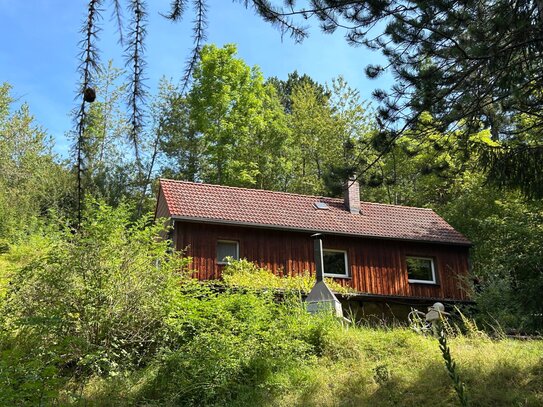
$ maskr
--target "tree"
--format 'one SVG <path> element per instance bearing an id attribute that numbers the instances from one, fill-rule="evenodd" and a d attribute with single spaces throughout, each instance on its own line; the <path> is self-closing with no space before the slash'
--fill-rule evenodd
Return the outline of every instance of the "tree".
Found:
<path id="1" fill-rule="evenodd" d="M 166 177 L 196 182 L 200 177 L 203 157 L 203 142 L 202 135 L 196 131 L 190 116 L 190 106 L 186 96 L 183 96 L 175 86 L 168 82 L 162 81 L 158 97 L 158 107 L 156 114 L 158 125 L 156 131 L 161 133 L 159 149 L 165 155 L 166 161 L 161 171 L 162 175 Z"/>
<path id="2" fill-rule="evenodd" d="M 489 128 L 495 140 L 506 141 L 495 148 L 488 148 L 483 163 L 490 172 L 491 179 L 502 185 L 518 187 L 528 196 L 543 197 L 543 171 L 538 163 L 543 155 L 543 141 L 540 136 L 534 143 L 522 142 L 522 134 L 529 130 L 542 131 L 543 119 L 540 113 L 543 106 L 542 88 L 543 4 L 539 1 L 488 0 L 484 1 L 393 1 L 376 2 L 314 0 L 296 9 L 296 2 L 289 2 L 288 10 L 267 1 L 254 1 L 253 4 L 262 17 L 301 40 L 307 33 L 298 24 L 296 17 L 316 17 L 324 31 L 345 30 L 347 41 L 354 45 L 362 45 L 381 51 L 388 60 L 387 66 L 367 66 L 366 74 L 373 79 L 389 68 L 397 82 L 389 91 L 377 90 L 374 95 L 382 102 L 378 111 L 383 130 L 391 134 L 391 142 L 413 126 L 423 112 L 430 112 L 435 118 L 435 129 L 441 132 L 459 126 L 471 133 Z M 514 119 L 522 113 L 531 119 L 529 127 Z"/>
<path id="3" fill-rule="evenodd" d="M 293 143 L 289 148 L 294 165 L 292 185 L 290 189 L 294 192 L 316 194 L 341 195 L 343 182 L 356 172 L 356 161 L 368 153 L 363 150 L 363 141 L 371 132 L 371 120 L 365 107 L 365 103 L 361 101 L 358 94 L 341 77 L 334 80 L 331 87 L 323 87 L 315 82 L 306 80 L 294 85 L 291 92 L 291 112 L 289 116 Z"/>
<path id="4" fill-rule="evenodd" d="M 26 233 L 37 217 L 44 215 L 50 210 L 71 211 L 74 198 L 72 193 L 73 183 L 66 166 L 59 163 L 50 148 L 51 142 L 50 137 L 35 122 L 29 110 L 28 105 L 24 104 L 17 110 L 12 109 L 14 101 L 10 94 L 11 88 L 9 84 L 5 83 L 0 86 L 0 238 L 12 239 L 19 235 Z"/>
<path id="5" fill-rule="evenodd" d="M 374 128 L 368 111 L 356 92 L 341 78 L 334 80 L 331 87 L 319 84 L 306 75 L 290 74 L 286 82 L 276 78 L 264 82 L 258 67 L 250 68 L 235 56 L 235 46 L 227 46 L 221 49 L 213 46 L 207 46 L 202 49 L 201 58 L 195 70 L 195 80 L 185 97 L 174 85 L 164 83 L 158 103 L 163 107 L 154 114 L 161 136 L 161 150 L 166 159 L 162 175 L 183 179 L 301 193 L 338 195 L 347 176 L 346 167 L 352 174 L 357 155 L 362 154 L 362 142 Z"/>
<path id="6" fill-rule="evenodd" d="M 325 103 L 330 96 L 330 94 L 324 86 L 314 81 L 311 77 L 306 74 L 301 75 L 296 71 L 288 74 L 287 80 L 282 80 L 276 77 L 269 78 L 266 82 L 271 84 L 275 87 L 287 114 L 292 112 L 292 101 L 291 99 L 294 89 L 303 85 L 308 85 L 315 88 L 320 103 Z"/>
<path id="7" fill-rule="evenodd" d="M 230 44 L 222 48 L 207 46 L 202 49 L 199 62 L 194 71 L 194 81 L 186 97 L 170 86 L 168 92 L 162 96 L 164 108 L 158 115 L 160 124 L 159 129 L 163 134 L 161 147 L 169 161 L 166 168 L 166 173 L 183 179 L 200 180 L 222 184 L 277 189 L 285 183 L 285 141 L 289 136 L 286 117 L 274 87 L 270 84 L 265 84 L 260 70 L 256 67 L 249 67 L 240 59 L 236 58 L 236 47 Z"/>
<path id="8" fill-rule="evenodd" d="M 498 324 L 505 329 L 517 332 L 533 331 L 540 332 L 543 326 L 543 302 L 540 293 L 543 286 L 543 206 L 541 202 L 525 200 L 519 193 L 500 190 L 491 185 L 486 184 L 483 175 L 472 172 L 465 172 L 454 184 L 449 201 L 438 207 L 438 212 L 460 231 L 470 238 L 474 245 L 471 256 L 476 301 L 479 312 L 478 318 L 494 327 Z"/>
<path id="9" fill-rule="evenodd" d="M 200 53 L 200 61 L 194 71 L 194 83 L 188 96 L 191 107 L 191 119 L 194 123 L 196 130 L 204 135 L 206 152 L 208 157 L 207 166 L 203 168 L 204 178 L 216 183 L 231 184 L 254 181 L 255 169 L 250 166 L 241 166 L 248 152 L 250 135 L 262 130 L 263 123 L 257 115 L 262 112 L 263 80 L 262 75 L 257 68 L 250 68 L 241 60 L 234 57 L 237 50 L 234 44 L 229 44 L 220 49 L 215 46 L 205 46 Z"/>
<path id="10" fill-rule="evenodd" d="M 304 83 L 299 86 L 294 87 L 291 98 L 292 102 L 290 124 L 293 133 L 292 142 L 290 149 L 294 165 L 293 172 L 293 184 L 291 189 L 300 193 L 311 194 L 322 194 L 324 191 L 323 178 L 326 166 L 326 148 L 331 147 L 335 150 L 333 143 L 328 142 L 334 135 L 334 122 L 331 109 L 327 99 L 324 104 L 319 99 L 318 91 L 315 86 L 308 83 Z"/>
<path id="11" fill-rule="evenodd" d="M 533 143 L 519 142 L 519 135 L 530 129 L 542 130 L 543 120 L 540 113 L 543 103 L 540 90 L 543 80 L 541 75 L 543 42 L 543 6 L 540 0 L 513 1 L 507 0 L 462 1 L 442 0 L 404 2 L 399 0 L 380 1 L 310 0 L 300 7 L 295 0 L 284 7 L 267 0 L 243 1 L 245 8 L 252 8 L 266 21 L 276 26 L 282 32 L 301 42 L 307 35 L 307 28 L 299 24 L 313 17 L 317 19 L 326 33 L 343 30 L 349 43 L 380 50 L 388 60 L 387 66 L 367 66 L 368 77 L 376 78 L 388 68 L 397 81 L 389 91 L 377 90 L 374 96 L 382 102 L 378 110 L 382 131 L 388 133 L 389 144 L 414 125 L 423 112 L 430 112 L 436 119 L 434 124 L 439 132 L 460 125 L 470 133 L 489 128 L 495 140 L 507 141 L 487 150 L 482 163 L 496 184 L 519 188 L 528 196 L 543 197 L 543 172 L 538 164 L 543 154 L 543 142 L 540 137 Z M 143 55 L 146 26 L 145 0 L 127 1 L 131 15 L 127 53 L 131 76 L 130 104 L 132 112 L 132 138 L 137 153 L 137 135 L 141 128 L 143 114 L 140 107 L 145 93 L 142 83 Z M 81 76 L 81 93 L 91 86 L 97 63 L 96 36 L 102 0 L 88 0 L 88 17 L 83 30 Z M 182 89 L 187 87 L 206 36 L 208 1 L 194 0 L 194 47 L 186 66 Z M 187 11 L 187 0 L 172 0 L 170 12 L 164 16 L 172 21 L 179 21 Z M 84 130 L 85 102 L 81 103 L 78 116 L 78 145 L 82 142 Z M 512 119 L 521 114 L 531 117 L 529 128 Z M 364 173 L 377 162 L 360 163 L 359 173 Z M 121 1 L 114 1 L 114 12 L 120 23 Z"/>
<path id="12" fill-rule="evenodd" d="M 137 188 L 142 179 L 138 175 L 138 169 L 131 154 L 126 153 L 130 148 L 130 142 L 126 139 L 126 135 L 129 131 L 128 120 L 128 114 L 123 105 L 123 98 L 127 88 L 123 81 L 124 70 L 114 67 L 110 60 L 106 66 L 101 66 L 100 71 L 95 80 L 94 88 L 97 93 L 97 97 L 88 110 L 85 123 L 85 137 L 80 147 L 81 151 L 81 181 L 83 190 L 89 195 L 103 199 L 110 205 L 118 206 L 122 200 L 129 200 L 137 202 L 139 192 Z M 140 164 L 142 161 L 144 148 L 140 148 Z"/>

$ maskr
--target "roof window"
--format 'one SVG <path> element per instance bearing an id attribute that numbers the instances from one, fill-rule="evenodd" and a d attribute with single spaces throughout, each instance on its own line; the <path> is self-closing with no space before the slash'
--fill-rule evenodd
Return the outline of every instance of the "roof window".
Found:
<path id="1" fill-rule="evenodd" d="M 329 209 L 329 205 L 323 202 L 315 202 L 314 205 L 316 209 L 325 210 Z"/>

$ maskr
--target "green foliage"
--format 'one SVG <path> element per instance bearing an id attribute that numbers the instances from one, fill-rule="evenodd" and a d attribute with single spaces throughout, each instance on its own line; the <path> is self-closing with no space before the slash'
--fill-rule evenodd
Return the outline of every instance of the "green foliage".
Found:
<path id="1" fill-rule="evenodd" d="M 276 189 L 283 185 L 288 172 L 286 156 L 286 140 L 290 137 L 284 112 L 274 87 L 265 83 L 258 67 L 249 67 L 240 59 L 236 57 L 236 48 L 232 43 L 220 48 L 213 46 L 204 46 L 200 54 L 200 58 L 194 72 L 194 83 L 186 96 L 169 83 L 162 84 L 168 91 L 159 95 L 158 130 L 161 139 L 160 148 L 167 158 L 164 173 L 171 177 L 230 185 Z"/>
<path id="2" fill-rule="evenodd" d="M 72 195 L 72 181 L 66 168 L 57 162 L 51 150 L 51 140 L 48 136 L 35 121 L 26 104 L 14 111 L 14 101 L 10 94 L 11 88 L 10 84 L 5 83 L 0 86 L 0 237 L 12 241 L 23 234 L 35 223 L 37 217 L 46 215 L 48 210 L 54 208 L 67 212 L 71 209 Z"/>
<path id="3" fill-rule="evenodd" d="M 204 141 L 202 136 L 196 129 L 190 118 L 190 106 L 186 98 L 181 95 L 175 86 L 162 79 L 156 106 L 156 115 L 159 125 L 156 130 L 160 136 L 160 149 L 168 162 L 162 170 L 162 176 L 169 178 L 177 178 L 189 181 L 197 181 L 201 173 L 202 162 L 204 154 Z"/>
<path id="4" fill-rule="evenodd" d="M 237 51 L 235 45 L 229 44 L 220 49 L 215 46 L 204 46 L 200 54 L 200 61 L 194 72 L 194 83 L 187 97 L 190 108 L 189 119 L 194 131 L 202 135 L 203 155 L 200 165 L 204 179 L 220 184 L 263 187 L 275 182 L 275 167 L 281 160 L 271 160 L 272 156 L 281 157 L 282 139 L 288 136 L 288 131 L 284 123 L 284 113 L 273 87 L 264 83 L 262 74 L 257 67 L 250 68 L 242 60 L 234 57 Z"/>
<path id="5" fill-rule="evenodd" d="M 255 370 L 252 363 L 258 356 L 245 345 L 245 340 L 262 352 L 266 351 L 246 336 L 244 341 L 236 341 L 235 337 L 220 330 L 214 341 L 209 333 L 200 341 L 205 348 L 195 348 L 189 343 L 185 354 L 182 346 L 171 360 L 166 356 L 149 368 L 126 377 L 92 380 L 83 393 L 83 399 L 90 405 L 112 404 L 153 405 L 247 406 L 245 405 L 322 407 L 343 406 L 418 406 L 430 404 L 437 406 L 458 405 L 458 399 L 450 384 L 450 380 L 435 338 L 420 336 L 404 328 L 380 329 L 361 327 L 344 327 L 301 314 L 294 313 L 294 318 L 285 330 L 311 333 L 319 348 L 308 347 L 303 358 L 294 358 L 289 354 L 277 353 L 273 360 L 267 359 L 262 367 Z M 462 378 L 470 390 L 470 402 L 476 406 L 540 405 L 543 400 L 543 388 L 541 384 L 541 353 L 543 349 L 541 341 L 524 342 L 511 340 L 492 341 L 459 336 L 448 340 L 448 345 L 458 364 L 462 366 Z M 275 327 L 285 322 L 280 316 L 278 322 L 262 319 Z M 277 349 L 281 342 L 275 341 L 267 347 Z M 234 335 L 247 333 L 241 327 Z M 221 303 L 231 303 L 232 299 L 223 299 Z M 188 354 L 189 350 L 195 352 L 194 359 Z M 240 317 L 238 321 L 246 320 L 247 314 Z M 223 310 L 223 306 L 216 302 L 213 304 Z M 268 372 L 258 376 L 255 371 Z"/>
<path id="6" fill-rule="evenodd" d="M 111 60 L 105 65 L 101 66 L 93 85 L 98 97 L 89 107 L 85 121 L 85 132 L 83 141 L 81 145 L 84 170 L 82 174 L 82 186 L 85 193 L 97 199 L 102 199 L 109 205 L 116 206 L 125 201 L 137 202 L 140 192 L 137 188 L 142 181 L 138 176 L 138 169 L 133 156 L 125 154 L 132 149 L 132 140 L 128 140 L 129 128 L 128 116 L 124 108 L 123 94 L 127 89 L 127 85 L 122 82 L 125 71 L 115 67 Z M 145 137 L 139 137 L 138 142 L 141 149 L 147 151 L 146 141 Z"/>
<path id="7" fill-rule="evenodd" d="M 256 264 L 245 259 L 238 260 L 230 260 L 222 273 L 222 277 L 227 286 L 257 289 L 261 290 L 270 289 L 277 289 L 307 294 L 313 287 L 316 281 L 314 276 L 310 276 L 308 270 L 301 275 L 285 276 L 277 276 L 267 269 L 258 267 Z M 344 287 L 330 278 L 325 279 L 328 286 L 335 292 L 345 294 L 354 291 L 348 287 Z"/>
<path id="8" fill-rule="evenodd" d="M 76 232 L 62 225 L 60 219 L 57 225 L 41 230 L 44 235 L 41 249 L 19 268 L 12 272 L 10 283 L 2 309 L 2 323 L 5 333 L 0 348 L 10 360 L 9 365 L 20 364 L 22 371 L 12 370 L 0 371 L 0 375 L 7 374 L 1 379 L 13 389 L 26 384 L 13 379 L 19 377 L 24 381 L 25 372 L 41 360 L 48 377 L 56 380 L 56 376 L 46 372 L 59 371 L 65 379 L 71 375 L 84 378 L 90 374 L 114 375 L 122 370 L 148 363 L 167 338 L 167 327 L 165 321 L 171 305 L 172 293 L 177 289 L 181 271 L 187 261 L 169 251 L 168 242 L 157 239 L 161 226 L 156 225 L 146 226 L 148 220 L 144 218 L 134 224 L 129 222 L 129 209 L 123 206 L 116 210 L 94 201 L 87 209 L 80 229 Z"/>
<path id="9" fill-rule="evenodd" d="M 57 365 L 58 357 L 53 346 L 36 351 L 29 352 L 33 347 L 43 345 L 36 341 L 30 340 L 23 333 L 8 344 L 7 334 L 0 335 L 0 405 L 45 405 L 54 400 L 65 381 L 60 377 L 60 373 Z"/>
<path id="10" fill-rule="evenodd" d="M 452 358 L 450 348 L 447 342 L 446 334 L 444 329 L 439 329 L 438 334 L 439 347 L 446 366 L 447 371 L 453 383 L 454 388 L 461 406 L 468 407 L 468 399 L 464 383 L 461 381 L 456 363 Z"/>
<path id="11" fill-rule="evenodd" d="M 373 129 L 365 104 L 360 101 L 358 92 L 349 87 L 342 78 L 334 80 L 330 89 L 315 82 L 306 75 L 291 74 L 285 82 L 275 78 L 265 82 L 258 67 L 249 67 L 236 56 L 236 47 L 230 43 L 222 48 L 207 46 L 202 49 L 194 74 L 194 84 L 185 96 L 172 85 L 165 83 L 159 99 L 161 107 L 157 113 L 158 130 L 161 136 L 160 148 L 166 157 L 164 175 L 188 180 L 311 194 L 340 194 L 342 190 L 331 186 L 345 180 L 344 167 L 352 173 L 362 148 L 361 139 Z"/>
<path id="12" fill-rule="evenodd" d="M 274 375 L 312 359 L 323 336 L 337 324 L 330 318 L 313 318 L 297 303 L 277 303 L 272 296 L 237 292 L 213 293 L 185 287 L 170 317 L 170 324 L 177 335 L 175 348 L 161 359 L 156 375 L 143 392 L 143 397 L 174 405 L 235 405 L 260 404 L 280 393 L 281 387 L 273 381 Z"/>
<path id="13" fill-rule="evenodd" d="M 538 293 L 543 282 L 542 275 L 543 215 L 541 203 L 536 201 L 527 201 L 515 193 L 495 190 L 492 186 L 484 185 L 484 178 L 479 174 L 467 173 L 454 189 L 456 198 L 442 207 L 440 212 L 456 227 L 472 239 L 474 246 L 471 257 L 475 282 L 474 288 L 479 311 L 478 319 L 489 327 L 498 324 L 508 331 L 542 330 L 543 325 L 541 315 L 543 304 Z"/>
<path id="14" fill-rule="evenodd" d="M 301 4 L 289 1 L 286 7 L 281 6 L 279 1 L 253 2 L 262 18 L 298 39 L 303 39 L 308 33 L 307 20 L 314 16 L 324 32 L 331 33 L 340 28 L 350 44 L 380 51 L 388 61 L 381 65 L 367 64 L 366 73 L 370 79 L 377 78 L 386 71 L 394 78 L 394 84 L 387 90 L 376 89 L 374 96 L 382 103 L 377 110 L 383 127 L 399 135 L 406 129 L 412 130 L 421 115 L 429 111 L 437 120 L 435 127 L 441 131 L 462 125 L 467 134 L 489 128 L 494 140 L 501 140 L 505 146 L 490 151 L 487 162 L 492 180 L 504 186 L 520 188 L 526 195 L 541 198 L 543 194 L 543 173 L 539 164 L 543 154 L 543 141 L 541 137 L 543 122 L 540 113 L 543 103 L 541 88 L 543 83 L 538 75 L 542 68 L 541 55 L 541 5 L 540 1 L 519 3 L 508 0 L 494 0 L 461 2 L 442 0 L 409 2 L 393 0 L 367 3 L 353 2 L 313 2 Z M 526 143 L 525 132 L 538 134 L 536 143 Z M 422 141 L 426 135 L 420 134 Z"/>
<path id="15" fill-rule="evenodd" d="M 14 245 L 0 258 L 12 265 L 7 295 L 1 306 L 0 363 L 0 405 L 127 405 L 246 406 L 424 405 L 429 399 L 436 405 L 451 405 L 456 401 L 434 340 L 399 328 L 380 329 L 342 325 L 330 315 L 311 316 L 301 305 L 298 296 L 287 296 L 284 302 L 277 301 L 272 290 L 240 290 L 236 281 L 245 282 L 256 279 L 256 288 L 281 285 L 299 287 L 310 283 L 276 277 L 246 261 L 235 262 L 226 270 L 225 279 L 233 278 L 220 292 L 213 286 L 189 278 L 183 272 L 189 260 L 169 251 L 168 242 L 156 239 L 160 226 L 129 222 L 129 210 L 123 206 L 117 209 L 96 202 L 88 207 L 81 230 L 74 232 L 57 222 L 32 235 L 27 245 Z M 543 400 L 540 341 L 518 342 L 507 340 L 493 342 L 484 337 L 459 335 L 448 340 L 448 345 L 462 369 L 462 379 L 470 389 L 470 398 L 474 405 L 540 404 Z"/>

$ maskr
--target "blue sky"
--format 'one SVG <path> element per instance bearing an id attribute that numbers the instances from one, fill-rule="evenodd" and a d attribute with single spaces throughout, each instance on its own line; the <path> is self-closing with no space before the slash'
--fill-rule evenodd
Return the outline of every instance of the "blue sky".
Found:
<path id="1" fill-rule="evenodd" d="M 75 104 L 74 99 L 76 87 L 79 80 L 77 73 L 80 34 L 79 30 L 86 13 L 86 2 L 79 0 L 0 0 L 0 81 L 13 84 L 15 96 L 28 103 L 37 120 L 55 138 L 55 151 L 63 155 L 67 155 L 68 143 L 65 135 L 72 125 L 69 114 Z M 332 78 L 343 75 L 351 86 L 359 90 L 363 98 L 370 99 L 373 89 L 390 87 L 390 78 L 370 81 L 364 77 L 364 69 L 367 64 L 381 62 L 382 58 L 379 54 L 360 48 L 349 47 L 340 31 L 330 35 L 322 34 L 313 20 L 310 38 L 298 45 L 288 37 L 282 39 L 279 32 L 239 4 L 224 0 L 209 0 L 207 42 L 216 44 L 235 43 L 238 47 L 238 55 L 250 65 L 259 65 L 265 77 L 274 76 L 284 79 L 291 72 L 306 73 L 321 83 L 330 82 Z M 149 18 L 146 57 L 148 64 L 146 73 L 147 83 L 151 92 L 155 91 L 159 79 L 163 76 L 177 80 L 181 77 L 185 61 L 192 44 L 190 27 L 192 19 L 189 14 L 181 23 L 172 24 L 157 13 L 168 12 L 169 0 L 153 0 L 149 2 Z M 99 47 L 102 52 L 102 62 L 113 60 L 116 66 L 123 66 L 122 48 L 117 42 L 118 37 L 111 19 L 110 1 L 104 1 L 107 8 L 103 14 L 103 31 L 100 35 Z"/>

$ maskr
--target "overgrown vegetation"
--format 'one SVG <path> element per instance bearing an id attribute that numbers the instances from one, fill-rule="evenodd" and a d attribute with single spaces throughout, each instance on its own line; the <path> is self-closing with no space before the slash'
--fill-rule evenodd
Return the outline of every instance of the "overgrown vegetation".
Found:
<path id="1" fill-rule="evenodd" d="M 50 214 L 51 222 L 37 228 L 30 241 L 12 245 L 0 257 L 3 265 L 3 294 L 0 298 L 0 405 L 181 405 L 194 406 L 235 405 L 291 406 L 422 405 L 430 399 L 437 405 L 453 405 L 456 397 L 442 363 L 437 338 L 423 336 L 407 328 L 382 328 L 344 325 L 327 314 L 312 316 L 305 311 L 296 292 L 309 283 L 304 278 L 292 279 L 276 277 L 246 261 L 235 262 L 227 268 L 225 289 L 220 293 L 212 286 L 190 279 L 187 259 L 171 251 L 167 242 L 157 238 L 160 227 L 145 220 L 131 222 L 129 209 L 125 206 L 114 209 L 100 202 L 94 202 L 85 209 L 81 228 L 75 233 L 59 215 Z M 541 359 L 543 343 L 539 341 L 492 340 L 474 326 L 458 320 L 448 341 L 473 405 L 537 405 L 543 402 Z M 256 277 L 255 289 L 270 285 L 289 288 L 283 301 L 277 301 L 272 290 L 238 290 L 249 277 Z"/>
<path id="2" fill-rule="evenodd" d="M 258 67 L 250 67 L 237 57 L 235 45 L 202 47 L 190 66 L 195 81 L 177 86 L 164 80 L 150 107 L 148 125 L 142 119 L 138 51 L 141 41 L 129 56 L 133 69 L 129 86 L 134 96 L 128 112 L 119 102 L 128 85 L 121 83 L 124 72 L 110 64 L 98 73 L 98 65 L 92 67 L 94 92 L 99 93 L 92 105 L 81 104 L 73 161 L 63 161 L 52 153 L 52 140 L 35 122 L 26 104 L 15 110 L 10 85 L 0 85 L 0 405 L 358 406 L 363 405 L 453 405 L 460 400 L 479 406 L 543 405 L 543 343 L 537 339 L 523 342 L 507 339 L 506 333 L 537 334 L 543 329 L 543 203 L 518 193 L 537 180 L 503 176 L 490 183 L 482 163 L 495 169 L 499 162 L 488 156 L 489 149 L 503 150 L 510 140 L 500 139 L 498 132 L 508 126 L 486 122 L 498 114 L 495 110 L 478 123 L 458 121 L 455 127 L 442 126 L 443 112 L 422 110 L 401 134 L 387 132 L 354 90 L 339 77 L 327 86 L 295 72 L 286 79 L 265 78 Z M 278 276 L 245 260 L 231 263 L 223 272 L 222 288 L 191 280 L 190 259 L 172 251 L 169 242 L 159 238 L 163 223 L 141 213 L 154 208 L 149 186 L 160 176 L 292 192 L 338 196 L 342 181 L 353 174 L 361 181 L 364 200 L 433 208 L 474 243 L 471 280 L 477 305 L 472 320 L 463 316 L 449 326 L 440 344 L 449 371 L 443 365 L 437 339 L 397 326 L 345 325 L 327 315 L 309 316 L 300 300 L 300 293 L 309 291 L 314 282 L 309 276 Z M 139 40 L 145 15 L 142 2 L 133 2 L 134 34 Z M 522 145 L 539 145 L 542 136 L 530 129 L 518 137 Z M 529 116 L 510 118 L 531 129 Z M 341 284 L 327 281 L 335 292 L 349 293 Z M 138 154 L 126 154 L 128 143 Z M 83 89 L 91 83 L 84 74 Z M 281 289 L 282 302 L 273 294 Z"/>
<path id="3" fill-rule="evenodd" d="M 245 259 L 237 261 L 231 261 L 224 269 L 222 273 L 222 279 L 227 286 L 235 288 L 245 288 L 261 290 L 271 289 L 275 289 L 292 294 L 308 294 L 315 284 L 316 280 L 314 276 L 310 276 L 308 271 L 302 275 L 286 276 L 277 276 L 265 268 L 258 267 L 256 264 Z M 325 279 L 327 284 L 334 292 L 344 294 L 351 293 L 354 291 L 348 286 L 343 286 L 330 278 Z"/>

